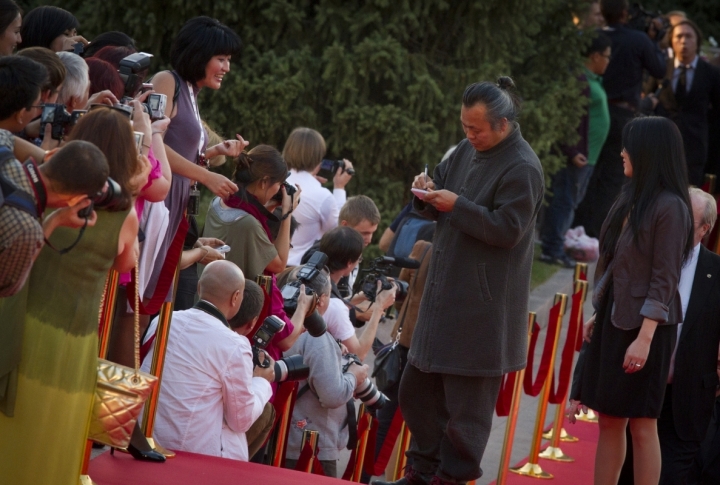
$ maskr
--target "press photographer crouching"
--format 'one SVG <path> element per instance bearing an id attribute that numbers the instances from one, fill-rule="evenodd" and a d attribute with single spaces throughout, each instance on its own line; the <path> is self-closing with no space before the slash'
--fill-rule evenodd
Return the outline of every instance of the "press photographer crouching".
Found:
<path id="1" fill-rule="evenodd" d="M 378 325 L 384 314 L 385 310 L 395 302 L 397 286 L 387 281 L 375 281 L 375 287 L 368 288 L 372 302 L 370 307 L 371 315 L 363 332 L 358 339 L 350 315 L 350 309 L 339 293 L 337 285 L 342 278 L 351 274 L 358 263 L 363 249 L 363 238 L 356 230 L 345 226 L 339 226 L 324 234 L 320 242 L 319 250 L 328 256 L 328 266 L 332 283 L 332 294 L 327 312 L 324 316 L 329 332 L 346 346 L 350 352 L 357 355 L 363 361 L 371 348 L 376 335 Z"/>
<path id="2" fill-rule="evenodd" d="M 0 297 L 12 296 L 21 289 L 44 242 L 57 226 L 76 227 L 95 225 L 96 215 L 93 211 L 86 219 L 78 216 L 78 212 L 89 205 L 88 194 L 100 193 L 108 178 L 109 170 L 106 159 L 98 149 L 85 142 L 69 143 L 39 167 L 30 159 L 24 165 L 13 156 L 15 138 L 11 133 L 21 131 L 23 126 L 39 113 L 40 91 L 46 80 L 46 71 L 43 66 L 27 58 L 15 56 L 0 58 L 0 171 L 2 187 L 2 197 L 0 201 L 0 245 L 3 249 L 0 253 Z M 41 219 L 46 208 L 61 208 Z"/>
<path id="3" fill-rule="evenodd" d="M 242 272 L 234 263 L 222 260 L 207 264 L 198 284 L 199 301 L 193 309 L 174 312 L 167 345 L 163 379 L 161 384 L 154 433 L 156 438 L 170 449 L 248 461 L 249 457 L 246 433 L 263 413 L 272 393 L 270 382 L 274 380 L 274 363 L 270 358 L 268 367 L 254 366 L 250 342 L 242 333 L 251 333 L 255 317 L 247 322 L 233 322 L 241 326 L 233 330 L 228 322 L 239 312 L 244 295 L 245 279 Z M 149 370 L 153 353 L 149 353 L 143 363 L 143 370 Z M 147 331 L 152 336 L 158 327 L 156 318 Z"/>
<path id="4" fill-rule="evenodd" d="M 318 457 L 326 475 L 336 477 L 339 452 L 348 445 L 349 430 L 354 426 L 348 422 L 350 417 L 354 418 L 355 411 L 352 398 L 358 388 L 364 389 L 368 376 L 368 366 L 352 364 L 343 370 L 343 356 L 340 346 L 329 332 L 314 338 L 307 332 L 302 334 L 292 348 L 285 353 L 286 358 L 299 354 L 309 369 L 309 375 L 307 381 L 301 383 L 294 409 L 288 438 L 286 468 L 295 468 L 301 452 L 300 448 L 303 430 L 314 430 L 319 432 L 319 450 Z M 307 284 L 318 296 L 317 309 L 320 315 L 324 315 L 330 301 L 331 282 L 328 273 L 321 271 Z M 298 273 L 305 267 L 299 267 L 292 272 L 288 281 L 295 281 Z"/>

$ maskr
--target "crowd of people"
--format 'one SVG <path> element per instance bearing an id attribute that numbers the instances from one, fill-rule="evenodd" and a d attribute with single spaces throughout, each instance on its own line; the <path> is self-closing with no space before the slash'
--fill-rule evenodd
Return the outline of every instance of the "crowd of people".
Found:
<path id="1" fill-rule="evenodd" d="M 13 0 L 0 0 L 0 468 L 8 483 L 78 483 L 96 381 L 98 309 L 107 304 L 110 269 L 119 274 L 107 359 L 131 368 L 135 364 L 135 315 L 142 335 L 142 370 L 150 371 L 158 342 L 167 343 L 153 437 L 166 448 L 259 463 L 269 461 L 269 442 L 279 439 L 274 399 L 280 381 L 300 380 L 287 440 L 286 468 L 297 466 L 304 430 L 320 432 L 318 459 L 326 475 L 337 476 L 341 451 L 355 447 L 356 400 L 363 400 L 379 421 L 376 456 L 399 408 L 412 436 L 407 474 L 397 482 L 373 481 L 378 485 L 441 485 L 477 480 L 503 375 L 526 367 L 528 296 L 537 228 L 543 261 L 569 267 L 575 263 L 563 250 L 563 235 L 574 224 L 601 240 L 593 296 L 596 312 L 584 326 L 585 343 L 573 382 L 571 413 L 587 405 L 601 414 L 595 484 L 701 483 L 703 470 L 687 483 L 713 414 L 720 335 L 720 258 L 700 245 L 718 216 L 714 197 L 698 189 L 707 170 L 720 163 L 720 148 L 711 141 L 720 110 L 720 71 L 700 56 L 701 30 L 680 11 L 648 20 L 646 32 L 628 26 L 628 0 L 589 1 L 576 20 L 581 33 L 591 34 L 578 80 L 586 103 L 575 141 L 557 147 L 566 160 L 547 191 L 540 161 L 520 130 L 521 91 L 509 77 L 467 85 L 461 101 L 460 120 L 465 136 L 430 173 L 427 166 L 412 182 L 412 197 L 379 240 L 384 256 L 361 273 L 362 255 L 381 222 L 379 209 L 369 197 L 345 193 L 355 171 L 351 160 L 327 160 L 323 134 L 307 126 L 293 129 L 282 148 L 247 141 L 239 134 L 225 140 L 204 122 L 197 95 L 204 88 L 217 91 L 243 47 L 238 34 L 217 20 L 200 16 L 187 21 L 172 40 L 169 69 L 149 77 L 150 58 L 123 32 L 106 32 L 89 41 L 77 32 L 81 22 L 69 11 L 45 5 L 24 14 Z M 395 314 L 391 352 L 397 352 L 399 373 L 376 390 L 365 358 L 379 349 L 378 328 L 389 314 Z M 150 443 L 137 424 L 127 449 L 136 459 L 163 463 L 165 455 Z M 167 340 L 160 338 L 160 308 L 168 301 L 173 308 Z M 214 195 L 199 225 L 201 185 Z M 233 163 L 230 179 L 208 168 Z"/>

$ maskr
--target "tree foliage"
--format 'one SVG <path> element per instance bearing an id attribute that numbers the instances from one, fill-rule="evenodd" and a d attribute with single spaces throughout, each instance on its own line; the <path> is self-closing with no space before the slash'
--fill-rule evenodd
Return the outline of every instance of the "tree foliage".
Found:
<path id="1" fill-rule="evenodd" d="M 156 69 L 165 68 L 172 38 L 186 20 L 199 14 L 217 18 L 237 31 L 245 44 L 242 59 L 236 59 L 219 92 L 204 91 L 200 97 L 201 112 L 211 125 L 227 136 L 240 133 L 253 144 L 268 143 L 281 148 L 289 132 L 296 126 L 311 126 L 327 137 L 329 156 L 350 158 L 358 169 L 349 191 L 371 196 L 381 209 L 385 225 L 410 197 L 409 180 L 429 163 L 431 170 L 448 148 L 464 138 L 458 119 L 461 95 L 466 85 L 479 80 L 496 80 L 501 74 L 513 77 L 524 103 L 521 125 L 524 134 L 542 160 L 547 173 L 556 169 L 561 160 L 551 152 L 554 144 L 572 137 L 583 107 L 575 75 L 582 62 L 580 55 L 588 36 L 578 32 L 571 22 L 571 11 L 583 0 L 233 0 L 126 0 L 122 2 L 83 0 L 58 0 L 52 3 L 75 13 L 81 24 L 80 32 L 88 38 L 108 30 L 121 30 L 134 37 L 140 49 L 156 55 Z"/>

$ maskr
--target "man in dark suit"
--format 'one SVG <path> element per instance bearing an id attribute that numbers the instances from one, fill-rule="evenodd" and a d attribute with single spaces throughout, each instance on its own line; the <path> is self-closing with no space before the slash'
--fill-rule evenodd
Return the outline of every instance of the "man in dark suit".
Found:
<path id="1" fill-rule="evenodd" d="M 664 79 L 650 85 L 650 89 L 656 93 L 646 97 L 647 101 L 653 103 L 655 114 L 672 119 L 680 129 L 683 139 L 690 183 L 700 187 L 704 180 L 704 170 L 708 154 L 709 135 L 708 112 L 711 106 L 720 107 L 720 70 L 699 58 L 698 53 L 702 36 L 697 26 L 690 20 L 685 19 L 672 26 L 670 33 L 674 58 L 668 61 L 666 75 Z"/>
<path id="2" fill-rule="evenodd" d="M 717 218 L 717 207 L 713 196 L 694 188 L 690 191 L 695 227 L 694 250 L 683 268 L 678 290 L 680 294 L 684 316 L 683 323 L 678 325 L 678 342 L 673 356 L 661 415 L 657 422 L 662 460 L 660 485 L 685 484 L 695 456 L 707 432 L 712 414 L 719 381 L 717 371 L 718 347 L 720 343 L 720 256 L 706 249 L 700 242 L 712 228 Z M 629 438 L 625 464 L 618 484 L 624 485 L 633 483 L 631 442 Z"/>

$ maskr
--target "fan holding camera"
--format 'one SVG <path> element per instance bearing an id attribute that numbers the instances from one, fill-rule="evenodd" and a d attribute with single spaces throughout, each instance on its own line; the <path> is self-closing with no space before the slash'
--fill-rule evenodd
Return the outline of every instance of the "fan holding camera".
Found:
<path id="1" fill-rule="evenodd" d="M 283 149 L 283 155 L 291 171 L 288 182 L 302 186 L 305 192 L 303 200 L 294 215 L 300 225 L 293 235 L 288 264 L 292 266 L 300 264 L 302 256 L 323 234 L 337 226 L 339 213 L 347 198 L 345 188 L 355 173 L 352 163 L 347 160 L 332 160 L 324 159 L 326 152 L 325 141 L 320 133 L 310 128 L 296 128 L 289 136 Z M 321 185 L 331 178 L 333 182 L 332 192 Z"/>

